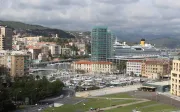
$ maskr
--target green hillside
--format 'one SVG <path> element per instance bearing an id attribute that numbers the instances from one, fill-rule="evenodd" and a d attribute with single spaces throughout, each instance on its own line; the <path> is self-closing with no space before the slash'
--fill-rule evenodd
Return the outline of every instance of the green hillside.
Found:
<path id="1" fill-rule="evenodd" d="M 15 29 L 24 29 L 22 30 L 31 29 L 48 29 L 44 27 L 39 25 L 34 25 L 26 24 L 21 22 L 9 21 L 1 21 L 0 19 L 0 25 L 3 25 L 8 26 Z"/>
<path id="2" fill-rule="evenodd" d="M 25 24 L 25 23 L 13 21 L 4 21 L 0 20 L 0 25 L 11 27 L 13 29 L 20 32 L 24 32 L 28 35 L 35 36 L 40 36 L 50 37 L 53 35 L 59 34 L 57 35 L 61 38 L 74 38 L 76 37 L 67 32 L 59 29 L 54 29 L 45 27 L 38 25 Z"/>

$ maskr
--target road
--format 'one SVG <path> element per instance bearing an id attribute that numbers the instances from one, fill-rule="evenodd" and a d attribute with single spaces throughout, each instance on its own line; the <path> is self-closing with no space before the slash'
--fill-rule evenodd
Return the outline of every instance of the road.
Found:
<path id="1" fill-rule="evenodd" d="M 109 94 L 113 94 L 123 92 L 125 92 L 137 90 L 137 88 L 141 87 L 143 85 L 139 84 L 135 84 L 137 85 L 130 85 L 122 87 L 118 87 L 108 88 L 110 87 L 107 88 L 96 90 L 81 92 L 76 92 L 76 96 L 78 97 L 82 97 L 95 96 L 100 96 Z"/>
<path id="2" fill-rule="evenodd" d="M 136 91 L 132 91 L 127 93 L 130 94 L 132 96 L 136 97 L 137 98 L 141 98 L 148 99 L 154 101 L 155 101 L 166 104 L 174 106 L 178 108 L 180 108 L 180 101 L 178 101 L 170 97 L 168 97 L 160 93 L 158 93 L 158 94 L 154 92 L 150 92 Z"/>
<path id="3" fill-rule="evenodd" d="M 59 96 L 51 98 L 46 99 L 39 101 L 40 102 L 36 105 L 32 105 L 26 106 L 26 108 L 22 110 L 17 110 L 14 112 L 38 112 L 43 110 L 47 108 L 51 106 L 53 106 L 54 103 L 69 104 L 74 104 L 82 100 L 82 98 L 74 98 L 75 94 L 75 91 L 71 89 L 63 89 L 63 94 Z M 42 110 L 38 110 L 41 109 L 42 109 Z"/>

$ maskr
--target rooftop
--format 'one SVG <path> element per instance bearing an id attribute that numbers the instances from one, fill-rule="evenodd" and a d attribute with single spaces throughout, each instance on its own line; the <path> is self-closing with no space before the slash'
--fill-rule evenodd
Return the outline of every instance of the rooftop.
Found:
<path id="1" fill-rule="evenodd" d="M 144 63 L 152 65 L 165 65 L 170 64 L 168 62 L 164 61 L 147 61 Z"/>
<path id="2" fill-rule="evenodd" d="M 26 46 L 26 48 L 31 49 L 41 49 L 41 47 L 35 46 Z"/>
<path id="3" fill-rule="evenodd" d="M 143 62 L 143 60 L 128 60 L 128 62 Z"/>
<path id="4" fill-rule="evenodd" d="M 146 84 L 156 85 L 160 85 L 161 86 L 166 85 L 170 85 L 170 81 L 164 81 L 160 82 L 156 82 L 148 83 Z"/>
<path id="5" fill-rule="evenodd" d="M 56 45 L 56 43 L 54 42 L 39 42 L 36 44 L 51 44 Z"/>
<path id="6" fill-rule="evenodd" d="M 86 60 L 79 60 L 81 61 L 76 61 L 75 64 L 112 64 L 112 62 L 98 61 L 100 62 L 94 62 Z"/>
<path id="7" fill-rule="evenodd" d="M 109 27 L 105 26 L 94 26 L 93 29 L 107 29 Z"/>

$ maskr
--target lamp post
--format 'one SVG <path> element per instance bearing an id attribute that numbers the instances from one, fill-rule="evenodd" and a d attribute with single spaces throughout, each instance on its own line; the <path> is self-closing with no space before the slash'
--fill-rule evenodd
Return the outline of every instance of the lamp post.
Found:
<path id="1" fill-rule="evenodd" d="M 170 99 L 171 105 L 173 105 L 173 101 L 172 103 L 173 97 L 170 97 L 171 101 Z"/>

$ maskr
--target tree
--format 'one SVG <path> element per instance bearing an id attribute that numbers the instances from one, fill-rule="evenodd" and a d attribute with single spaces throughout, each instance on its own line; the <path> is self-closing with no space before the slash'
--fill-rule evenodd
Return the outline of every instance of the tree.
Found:
<path id="1" fill-rule="evenodd" d="M 13 96 L 17 95 L 18 92 L 21 91 L 21 94 L 20 92 L 17 98 L 18 101 L 24 101 L 26 97 L 30 98 L 31 102 L 31 104 L 33 104 L 40 100 L 50 96 L 55 96 L 53 95 L 61 94 L 62 89 L 64 86 L 64 84 L 60 81 L 58 80 L 54 82 L 49 82 L 46 77 L 42 77 L 44 78 L 37 80 L 29 78 L 28 79 L 22 78 L 18 80 L 16 80 L 11 89 L 12 95 Z"/>
<path id="2" fill-rule="evenodd" d="M 128 61 L 123 60 L 121 61 L 119 61 L 121 62 L 117 64 L 117 68 L 119 71 L 120 72 L 124 73 L 124 71 L 126 68 L 126 62 Z"/>
<path id="3" fill-rule="evenodd" d="M 91 54 L 91 45 L 92 44 L 89 43 L 85 44 L 85 49 L 86 47 L 87 54 Z"/>
<path id="4" fill-rule="evenodd" d="M 14 109 L 15 107 L 11 101 L 10 95 L 10 91 L 9 89 L 11 86 L 11 80 L 9 72 L 10 71 L 6 68 L 8 67 L 2 66 L 0 66 L 0 111 L 4 112 L 2 111 L 6 112 Z"/>
<path id="5" fill-rule="evenodd" d="M 73 44 L 72 46 L 69 46 L 72 51 L 76 51 L 76 52 L 80 50 Z"/>
<path id="6" fill-rule="evenodd" d="M 130 74 L 130 76 L 134 76 L 135 75 L 134 72 L 131 71 Z"/>
<path id="7" fill-rule="evenodd" d="M 39 80 L 40 78 L 40 76 L 38 75 L 36 75 L 36 80 Z"/>

